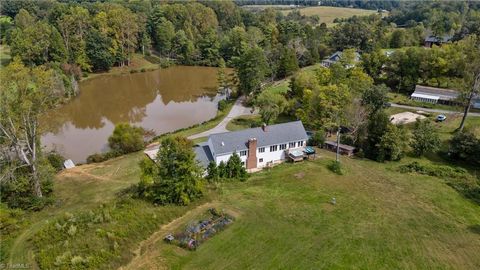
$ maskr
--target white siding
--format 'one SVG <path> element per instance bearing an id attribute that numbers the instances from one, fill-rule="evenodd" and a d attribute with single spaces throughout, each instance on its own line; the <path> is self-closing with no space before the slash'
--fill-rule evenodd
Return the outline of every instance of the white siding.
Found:
<path id="1" fill-rule="evenodd" d="M 267 166 L 267 164 L 272 163 L 277 163 L 285 160 L 285 153 L 287 149 L 292 149 L 301 148 L 306 146 L 306 141 L 301 141 L 299 142 L 303 142 L 303 146 L 299 146 L 298 143 L 299 141 L 295 141 L 295 147 L 289 147 L 290 142 L 286 142 L 278 144 L 277 151 L 270 152 L 270 145 L 266 146 L 258 147 L 256 151 L 257 161 L 257 167 L 260 168 Z M 225 164 L 233 153 L 225 154 L 215 156 L 214 154 L 215 160 L 218 166 L 222 160 Z M 248 150 L 247 155 L 240 157 L 241 161 L 246 163 L 248 155 Z M 279 144 L 286 144 L 287 148 L 284 150 L 280 150 Z M 258 149 L 263 147 L 264 147 L 266 152 L 260 153 Z M 263 159 L 262 163 L 259 159 Z M 209 140 L 209 147 L 211 144 Z"/>

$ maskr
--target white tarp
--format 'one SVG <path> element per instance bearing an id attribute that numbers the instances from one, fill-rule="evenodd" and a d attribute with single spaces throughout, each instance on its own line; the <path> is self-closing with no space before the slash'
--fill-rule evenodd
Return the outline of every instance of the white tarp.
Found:
<path id="1" fill-rule="evenodd" d="M 70 159 L 64 161 L 64 166 L 66 169 L 70 169 L 75 167 L 75 166 L 74 162 Z"/>

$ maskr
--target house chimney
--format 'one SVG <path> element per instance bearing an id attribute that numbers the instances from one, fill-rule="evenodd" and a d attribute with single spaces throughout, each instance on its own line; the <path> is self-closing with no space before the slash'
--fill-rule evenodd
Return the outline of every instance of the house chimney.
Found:
<path id="1" fill-rule="evenodd" d="M 267 126 L 264 122 L 262 125 L 262 130 L 265 132 L 267 132 Z"/>
<path id="2" fill-rule="evenodd" d="M 256 138 L 250 138 L 248 141 L 248 154 L 246 164 L 246 168 L 249 169 L 256 168 L 257 166 L 257 158 L 256 154 L 257 148 L 257 142 Z"/>

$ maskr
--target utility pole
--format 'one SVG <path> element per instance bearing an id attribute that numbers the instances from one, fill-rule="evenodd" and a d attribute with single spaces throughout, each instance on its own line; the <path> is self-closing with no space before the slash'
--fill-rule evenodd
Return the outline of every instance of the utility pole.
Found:
<path id="1" fill-rule="evenodd" d="M 340 127 L 337 131 L 337 142 L 336 157 L 336 162 L 339 163 L 339 150 L 340 136 L 341 132 L 340 134 Z"/>

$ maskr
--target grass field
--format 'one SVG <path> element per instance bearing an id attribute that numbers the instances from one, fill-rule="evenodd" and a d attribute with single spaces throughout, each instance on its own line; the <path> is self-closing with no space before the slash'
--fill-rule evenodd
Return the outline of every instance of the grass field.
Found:
<path id="1" fill-rule="evenodd" d="M 347 174 L 343 176 L 334 175 L 326 169 L 326 164 L 333 158 L 332 153 L 322 151 L 318 161 L 284 165 L 254 175 L 245 183 L 228 183 L 215 186 L 204 199 L 189 207 L 157 207 L 151 204 L 135 200 L 126 207 L 116 207 L 112 203 L 118 200 L 118 192 L 138 182 L 138 163 L 143 153 L 135 153 L 98 164 L 86 165 L 58 174 L 55 184 L 56 204 L 40 212 L 25 216 L 30 221 L 8 240 L 9 263 L 27 263 L 34 265 L 38 250 L 32 246 L 32 239 L 43 239 L 44 230 L 69 213 L 75 217 L 104 208 L 112 209 L 113 220 L 81 230 L 69 240 L 69 249 L 54 239 L 41 242 L 43 265 L 59 257 L 65 249 L 82 254 L 104 254 L 102 269 L 125 265 L 126 269 L 197 268 L 208 269 L 280 268 L 289 269 L 348 268 L 353 265 L 359 268 L 437 268 L 476 269 L 480 263 L 477 255 L 480 250 L 479 236 L 480 208 L 465 198 L 438 178 L 416 175 L 405 175 L 394 171 L 400 163 L 383 164 L 365 160 L 343 159 Z M 194 253 L 163 244 L 161 240 L 166 229 L 175 229 L 184 225 L 204 209 L 206 204 L 223 208 L 236 214 L 237 220 L 231 227 L 206 243 Z M 98 236 L 99 229 L 121 236 L 118 249 L 108 257 L 103 251 L 111 246 L 108 238 Z M 441 127 L 446 136 L 451 136 L 451 131 L 459 122 L 455 119 Z M 338 203 L 335 207 L 328 203 L 331 197 L 336 197 Z M 475 126 L 478 122 L 469 118 L 468 125 Z M 183 130 L 184 135 L 193 134 L 191 130 Z M 401 163 L 410 162 L 413 158 L 405 158 Z M 425 158 L 421 161 L 427 163 L 436 162 Z M 184 218 L 170 221 L 185 214 Z M 140 242 L 148 245 L 139 247 Z"/>
<path id="2" fill-rule="evenodd" d="M 319 23 L 325 23 L 330 26 L 336 18 L 342 19 L 343 18 L 348 18 L 354 16 L 367 16 L 372 14 L 376 14 L 378 12 L 375 10 L 370 10 L 351 8 L 334 7 L 322 6 L 315 7 L 311 7 L 299 8 L 300 14 L 307 16 L 312 16 L 317 15 L 320 19 Z M 282 13 L 287 14 L 291 11 L 288 10 L 282 10 Z"/>
<path id="3" fill-rule="evenodd" d="M 253 175 L 246 183 L 235 183 L 223 184 L 219 189 L 219 196 L 213 205 L 236 214 L 237 220 L 231 227 L 203 244 L 197 251 L 191 252 L 164 243 L 158 235 L 146 241 L 150 244 L 143 247 L 143 254 L 135 260 L 142 264 L 131 264 L 126 269 L 157 269 L 161 267 L 172 269 L 396 269 L 477 269 L 480 265 L 480 231 L 480 207 L 465 199 L 441 180 L 433 177 L 414 175 L 406 176 L 395 171 L 398 163 L 383 164 L 365 160 L 343 159 L 347 174 L 341 177 L 326 170 L 326 164 L 335 157 L 333 153 L 321 151 L 317 161 L 281 165 L 273 169 Z M 195 218 L 191 215 L 171 230 L 180 228 Z M 332 197 L 336 197 L 337 205 L 330 204 Z"/>

